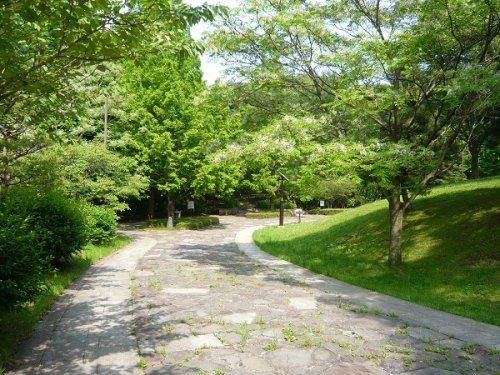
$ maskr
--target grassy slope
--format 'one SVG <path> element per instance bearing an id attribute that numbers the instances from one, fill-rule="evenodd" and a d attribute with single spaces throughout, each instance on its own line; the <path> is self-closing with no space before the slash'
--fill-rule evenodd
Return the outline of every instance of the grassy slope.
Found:
<path id="1" fill-rule="evenodd" d="M 28 335 L 35 326 L 44 312 L 49 308 L 52 303 L 77 276 L 99 259 L 120 248 L 129 242 L 129 238 L 124 236 L 119 236 L 108 245 L 103 246 L 89 245 L 69 263 L 57 272 L 47 276 L 48 289 L 46 293 L 40 296 L 32 303 L 28 305 L 25 309 L 15 312 L 0 313 L 0 375 L 2 372 L 2 363 L 12 357 L 17 345 L 22 338 Z"/>
<path id="2" fill-rule="evenodd" d="M 417 303 L 500 326 L 500 267 L 499 235 L 500 209 L 500 177 L 434 188 L 430 195 L 418 198 L 415 203 L 415 210 L 405 218 L 403 253 L 404 265 L 398 269 L 391 269 L 386 263 L 389 240 L 387 202 L 379 201 L 356 208 L 314 223 L 290 224 L 281 230 L 273 227 L 263 229 L 254 234 L 254 239 L 261 248 L 268 252 L 309 269 L 350 283 Z"/>

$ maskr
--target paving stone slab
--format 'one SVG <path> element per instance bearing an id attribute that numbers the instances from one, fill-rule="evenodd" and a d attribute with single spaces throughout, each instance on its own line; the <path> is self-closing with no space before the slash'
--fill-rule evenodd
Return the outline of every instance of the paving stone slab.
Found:
<path id="1" fill-rule="evenodd" d="M 169 343 L 165 345 L 167 352 L 171 352 L 189 350 L 193 350 L 205 347 L 209 348 L 219 347 L 223 347 L 223 345 L 219 339 L 215 335 L 211 334 L 205 334 L 207 335 L 190 336 L 175 340 L 170 341 Z"/>
<path id="2" fill-rule="evenodd" d="M 465 373 L 491 374 L 500 371 L 498 356 L 489 355 L 487 348 L 479 347 L 470 357 L 465 355 L 461 344 L 477 344 L 453 333 L 453 322 L 448 315 L 430 313 L 428 319 L 436 319 L 437 328 L 422 321 L 410 320 L 414 305 L 404 302 L 402 306 L 409 311 L 397 311 L 399 301 L 313 273 L 272 257 L 251 246 L 251 233 L 256 222 L 243 217 L 221 217 L 221 225 L 198 231 L 132 231 L 135 242 L 93 266 L 64 293 L 41 323 L 33 338 L 19 355 L 16 369 L 19 374 L 90 374 L 99 373 L 125 374 L 144 373 L 135 366 L 141 354 L 148 363 L 145 373 L 166 374 L 199 374 L 201 370 L 210 372 L 220 368 L 225 374 L 284 374 L 289 375 L 320 374 L 356 374 L 415 373 L 444 374 L 451 369 Z M 364 313 L 338 308 L 341 301 L 368 306 Z M 484 336 L 486 341 L 498 336 L 493 328 Z M 431 352 L 442 347 L 449 348 L 446 356 Z M 465 331 L 474 329 L 475 325 L 465 324 L 459 328 Z M 484 335 L 483 325 L 470 337 Z M 246 227 L 247 231 L 243 248 L 240 234 Z M 398 317 L 383 316 L 385 310 L 396 313 Z M 399 329 L 405 325 L 404 321 L 411 323 L 406 332 Z M 134 283 L 134 295 L 130 295 L 129 284 Z M 258 222 L 271 223 L 275 220 L 264 220 Z"/>

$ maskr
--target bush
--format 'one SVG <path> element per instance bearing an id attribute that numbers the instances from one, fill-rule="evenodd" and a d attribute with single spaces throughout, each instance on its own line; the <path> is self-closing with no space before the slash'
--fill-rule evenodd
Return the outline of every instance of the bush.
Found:
<path id="1" fill-rule="evenodd" d="M 248 218 L 260 219 L 269 218 L 278 218 L 279 216 L 279 210 L 270 210 L 266 211 L 254 212 L 249 212 L 244 215 Z M 284 215 L 289 217 L 293 215 L 292 214 L 289 210 L 284 210 Z"/>
<path id="2" fill-rule="evenodd" d="M 30 300 L 39 293 L 43 291 L 45 285 L 43 276 L 50 263 L 51 258 L 47 258 L 32 246 L 37 243 L 37 237 L 36 232 L 30 230 L 30 226 L 24 214 L 17 212 L 7 199 L 4 198 L 0 200 L 0 310 L 5 309 L 9 309 Z"/>
<path id="3" fill-rule="evenodd" d="M 174 229 L 201 229 L 208 226 L 213 225 L 219 224 L 219 218 L 210 216 L 192 216 L 188 217 L 174 218 Z M 145 225 L 145 228 L 154 229 L 167 229 L 167 219 L 149 219 Z"/>
<path id="4" fill-rule="evenodd" d="M 83 248 L 87 241 L 87 229 L 81 207 L 78 203 L 64 196 L 63 192 L 53 191 L 40 192 L 33 189 L 16 189 L 10 188 L 4 199 L 4 213 L 9 220 L 22 220 L 25 229 L 32 237 L 31 246 L 33 251 L 37 252 L 45 259 L 50 259 L 54 262 L 58 262 L 70 256 Z"/>
<path id="5" fill-rule="evenodd" d="M 258 209 L 269 209 L 270 207 L 270 201 L 269 199 L 265 199 L 263 200 L 258 200 L 254 202 L 255 207 Z"/>
<path id="6" fill-rule="evenodd" d="M 258 209 L 270 209 L 270 200 L 268 199 L 266 200 L 258 200 L 254 202 L 255 207 Z M 288 209 L 292 209 L 297 208 L 296 202 L 292 201 L 286 201 L 285 204 L 285 208 Z M 280 204 L 280 198 L 276 198 L 274 201 L 274 206 L 275 208 L 279 208 Z"/>
<path id="7" fill-rule="evenodd" d="M 85 217 L 87 237 L 89 241 L 95 244 L 103 244 L 111 242 L 116 236 L 117 223 L 118 217 L 114 211 L 114 210 L 108 207 L 91 205 L 92 204 L 86 204 L 82 206 Z"/>
<path id="8" fill-rule="evenodd" d="M 219 224 L 219 218 L 215 217 L 207 216 L 193 216 L 191 217 L 185 217 L 177 219 L 174 219 L 175 228 L 182 229 L 201 229 L 211 225 L 215 225 Z"/>
<path id="9" fill-rule="evenodd" d="M 86 229 L 84 219 L 77 203 L 67 198 L 61 192 L 51 191 L 42 193 L 32 189 L 11 189 L 0 200 L 0 308 L 11 308 L 31 300 L 37 295 L 44 290 L 44 274 L 51 269 L 51 265 L 58 261 L 69 257 L 84 246 L 86 242 Z"/>
<path id="10" fill-rule="evenodd" d="M 316 208 L 306 211 L 310 214 L 321 215 L 334 215 L 342 212 L 346 210 L 345 209 L 331 208 Z"/>
<path id="11" fill-rule="evenodd" d="M 41 253 L 48 257 L 52 257 L 54 262 L 59 262 L 70 257 L 84 247 L 88 240 L 87 229 L 84 215 L 79 204 L 72 200 L 65 197 L 61 192 L 55 191 L 50 191 L 36 197 L 33 201 L 27 205 L 31 205 L 28 215 L 28 221 L 32 229 L 37 231 L 37 238 L 38 244 L 36 245 Z"/>

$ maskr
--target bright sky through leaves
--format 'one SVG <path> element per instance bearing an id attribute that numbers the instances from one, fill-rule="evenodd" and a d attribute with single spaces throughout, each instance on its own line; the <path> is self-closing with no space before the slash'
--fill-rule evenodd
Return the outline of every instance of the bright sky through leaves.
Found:
<path id="1" fill-rule="evenodd" d="M 214 83 L 219 78 L 221 78 L 223 67 L 222 63 L 215 57 L 210 57 L 208 52 L 205 52 L 201 58 L 201 64 L 204 80 L 210 85 Z M 209 0 L 205 1 L 201 0 L 186 0 L 185 3 L 192 6 L 198 6 L 204 3 L 212 5 L 223 5 L 229 7 L 233 7 L 237 6 L 237 0 Z M 196 40 L 201 39 L 204 32 L 209 30 L 209 23 L 205 22 L 201 22 L 191 28 L 192 37 Z"/>

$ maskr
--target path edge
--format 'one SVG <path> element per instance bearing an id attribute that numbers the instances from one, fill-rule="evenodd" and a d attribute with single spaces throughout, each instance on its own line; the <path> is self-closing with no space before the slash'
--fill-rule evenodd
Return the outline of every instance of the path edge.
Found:
<path id="1" fill-rule="evenodd" d="M 253 240 L 253 233 L 267 225 L 258 225 L 236 232 L 235 239 L 238 249 L 249 257 L 261 263 L 286 273 L 294 277 L 312 284 L 316 288 L 324 292 L 337 294 L 358 305 L 364 305 L 381 311 L 387 314 L 394 313 L 402 320 L 414 325 L 420 326 L 434 330 L 440 333 L 469 343 L 478 344 L 490 349 L 500 349 L 500 327 L 416 304 L 340 281 L 330 277 L 315 273 L 309 270 L 276 257 L 260 249 Z"/>

